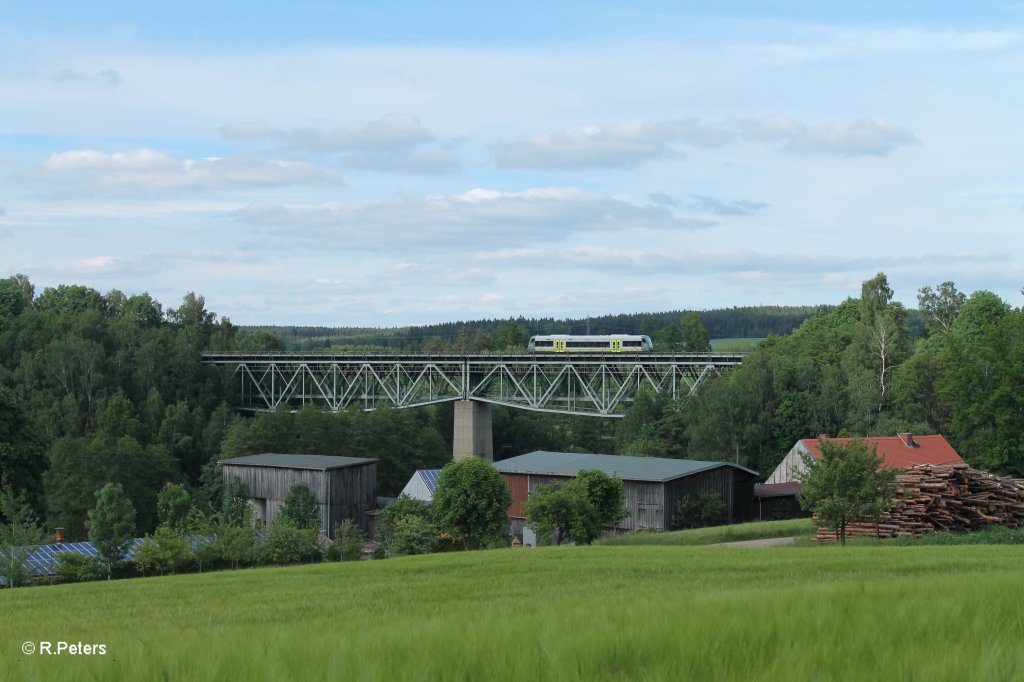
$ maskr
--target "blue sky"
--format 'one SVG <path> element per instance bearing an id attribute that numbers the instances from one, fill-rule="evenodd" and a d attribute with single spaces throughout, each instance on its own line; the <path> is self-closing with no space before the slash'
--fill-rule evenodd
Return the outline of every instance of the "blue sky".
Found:
<path id="1" fill-rule="evenodd" d="M 394 325 L 483 317 L 564 316 L 668 309 L 839 302 L 879 271 L 886 271 L 899 299 L 913 306 L 917 288 L 951 279 L 965 290 L 990 289 L 1019 306 L 1024 267 L 1020 236 L 1024 211 L 1024 88 L 1024 3 L 516 3 L 174 3 L 126 3 L 50 3 L 5 9 L 0 40 L 0 274 L 26 273 L 39 288 L 67 282 L 153 295 L 171 307 L 190 289 L 206 296 L 209 308 L 240 323 Z"/>

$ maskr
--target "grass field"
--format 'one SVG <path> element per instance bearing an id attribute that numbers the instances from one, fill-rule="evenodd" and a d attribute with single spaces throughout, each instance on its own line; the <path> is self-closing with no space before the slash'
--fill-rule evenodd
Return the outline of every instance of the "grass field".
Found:
<path id="1" fill-rule="evenodd" d="M 1024 678 L 1024 546 L 730 548 L 662 546 L 632 547 L 597 546 L 503 550 L 276 569 L 265 569 L 0 591 L 0 678 L 23 680 L 287 680 L 602 680 L 1015 680 Z M 42 640 L 106 644 L 106 656 L 24 655 L 21 643 Z"/>
<path id="2" fill-rule="evenodd" d="M 718 352 L 739 352 L 752 350 L 763 338 L 757 337 L 746 338 L 740 337 L 738 338 L 729 338 L 713 339 L 710 341 L 713 351 Z"/>
<path id="3" fill-rule="evenodd" d="M 814 537 L 815 529 L 810 520 L 805 518 L 779 521 L 757 522 L 669 532 L 637 532 L 610 537 L 601 541 L 601 544 L 621 546 L 661 545 L 696 546 L 757 539 L 798 536 Z"/>

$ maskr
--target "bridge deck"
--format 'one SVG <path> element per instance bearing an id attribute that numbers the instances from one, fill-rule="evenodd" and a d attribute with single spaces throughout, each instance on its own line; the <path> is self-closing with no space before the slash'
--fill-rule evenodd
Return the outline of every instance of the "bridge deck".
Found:
<path id="1" fill-rule="evenodd" d="M 467 400 L 505 405 L 522 409 L 620 418 L 639 391 L 648 390 L 675 398 L 691 396 L 702 381 L 743 362 L 743 353 L 701 353 L 679 354 L 602 352 L 568 353 L 441 355 L 417 354 L 338 354 L 319 352 L 208 352 L 201 355 L 204 364 L 232 367 L 239 380 L 240 408 L 259 410 L 294 409 L 307 404 L 318 404 L 336 412 L 356 403 L 366 410 L 383 401 L 402 408 L 452 401 Z"/>

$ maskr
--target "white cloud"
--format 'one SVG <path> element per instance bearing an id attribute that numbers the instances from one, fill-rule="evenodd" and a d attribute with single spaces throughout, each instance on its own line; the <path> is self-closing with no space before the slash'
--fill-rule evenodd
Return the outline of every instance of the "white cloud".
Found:
<path id="1" fill-rule="evenodd" d="M 707 125 L 694 120 L 654 122 L 626 122 L 576 128 L 492 145 L 492 154 L 498 166 L 504 168 L 549 168 L 628 167 L 650 159 L 682 156 L 676 145 L 687 145 L 701 147 L 718 147 L 734 141 L 734 133 L 715 125 Z"/>
<path id="2" fill-rule="evenodd" d="M 458 172 L 462 167 L 459 159 L 448 151 L 453 145 L 448 141 L 440 141 L 435 134 L 424 128 L 416 117 L 407 115 L 393 115 L 370 121 L 351 122 L 325 130 L 298 128 L 288 131 L 276 129 L 264 122 L 240 123 L 223 126 L 220 130 L 221 136 L 234 141 L 267 139 L 280 141 L 286 151 L 303 154 L 338 154 L 344 167 L 381 172 L 433 175 Z M 422 148 L 433 143 L 438 143 L 433 150 Z"/>
<path id="3" fill-rule="evenodd" d="M 900 146 L 917 143 L 916 137 L 905 128 L 874 118 L 813 126 L 785 117 L 764 117 L 706 123 L 695 120 L 634 122 L 589 126 L 498 143 L 491 146 L 492 157 L 500 168 L 566 169 L 589 168 L 627 168 L 642 162 L 662 158 L 683 158 L 683 147 L 715 148 L 741 142 L 762 141 L 782 142 L 780 149 L 787 152 L 831 154 L 847 156 L 872 155 L 881 157 Z"/>
<path id="4" fill-rule="evenodd" d="M 891 124 L 881 119 L 871 118 L 851 122 L 818 126 L 799 126 L 788 138 L 782 147 L 783 151 L 805 154 L 832 154 L 846 156 L 884 156 L 901 146 L 917 144 L 919 140 L 909 131 L 903 127 Z"/>
<path id="5" fill-rule="evenodd" d="M 348 249 L 407 249 L 424 245 L 453 245 L 466 250 L 485 244 L 522 244 L 533 241 L 558 241 L 573 233 L 649 230 L 686 231 L 713 226 L 715 222 L 678 216 L 664 207 L 639 205 L 620 199 L 575 188 L 539 188 L 518 192 L 476 189 L 458 195 L 435 195 L 424 198 L 400 198 L 374 204 L 329 204 L 304 208 L 289 208 L 279 204 L 251 204 L 236 215 L 244 223 L 273 227 L 290 238 L 304 237 L 331 248 Z"/>
<path id="6" fill-rule="evenodd" d="M 998 253 L 967 253 L 939 255 L 932 253 L 915 253 L 899 256 L 836 255 L 823 260 L 818 254 L 795 251 L 775 253 L 747 250 L 702 250 L 682 251 L 581 245 L 558 248 L 499 249 L 474 253 L 472 262 L 497 266 L 548 269 L 554 267 L 621 273 L 672 275 L 680 273 L 694 274 L 741 273 L 780 277 L 793 273 L 814 277 L 827 273 L 855 273 L 856 277 L 869 276 L 878 271 L 898 272 L 932 264 L 938 261 L 963 265 L 989 265 L 1008 261 L 1010 256 Z"/>
<path id="7" fill-rule="evenodd" d="M 264 187 L 299 184 L 340 184 L 340 174 L 337 170 L 303 161 L 283 160 L 265 160 L 249 157 L 209 158 L 180 160 L 158 151 L 144 148 L 126 152 L 107 153 L 91 150 L 74 150 L 53 154 L 39 167 L 22 175 L 22 179 L 68 189 L 96 190 L 117 194 L 134 194 L 186 190 L 212 190 L 239 187 Z"/>
<path id="8" fill-rule="evenodd" d="M 768 203 L 743 199 L 733 200 L 704 195 L 691 195 L 694 200 L 693 208 L 700 210 L 708 211 L 720 215 L 751 215 L 768 207 Z"/>

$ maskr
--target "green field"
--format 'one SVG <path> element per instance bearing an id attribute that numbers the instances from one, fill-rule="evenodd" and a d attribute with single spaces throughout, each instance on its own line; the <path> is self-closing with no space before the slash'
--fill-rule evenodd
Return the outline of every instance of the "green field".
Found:
<path id="1" fill-rule="evenodd" d="M 759 337 L 751 337 L 749 338 L 727 338 L 713 339 L 710 341 L 713 352 L 740 352 L 752 350 L 763 338 Z"/>
<path id="2" fill-rule="evenodd" d="M 772 521 L 738 524 L 671 532 L 635 532 L 610 537 L 601 541 L 602 544 L 621 546 L 660 545 L 695 546 L 768 538 L 789 537 L 813 537 L 816 531 L 809 518 Z"/>
<path id="3" fill-rule="evenodd" d="M 764 549 L 662 546 L 634 547 L 597 546 L 501 550 L 385 560 L 10 590 L 0 592 L 0 667 L 3 679 L 258 680 L 596 680 L 1015 680 L 1024 678 L 1024 546 L 908 547 L 788 547 Z M 44 640 L 106 644 L 106 656 L 24 655 L 21 643 Z"/>

